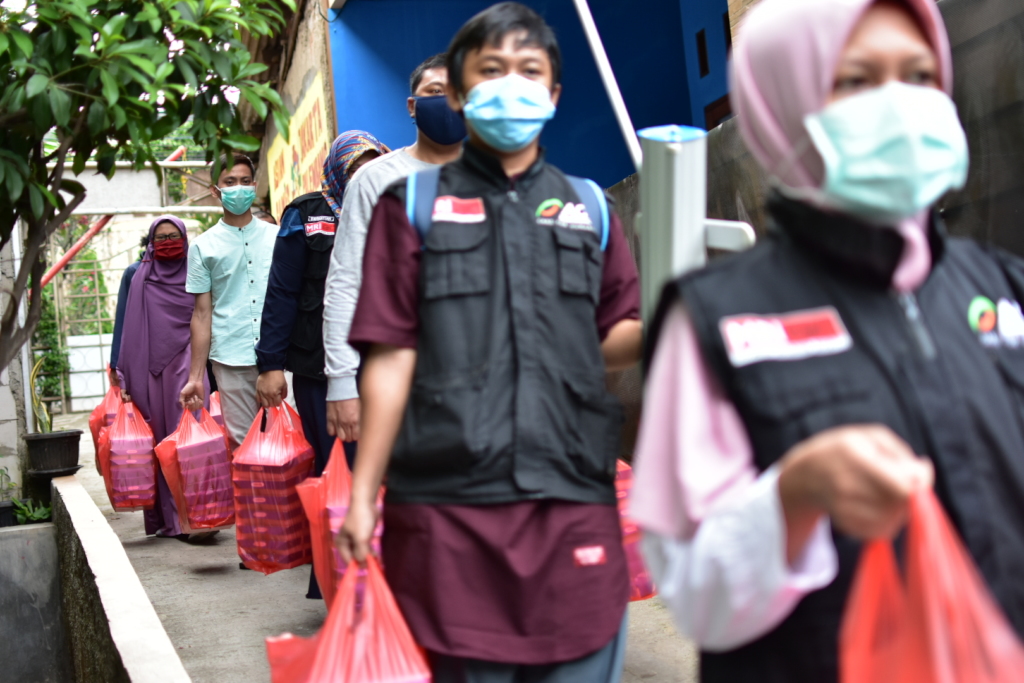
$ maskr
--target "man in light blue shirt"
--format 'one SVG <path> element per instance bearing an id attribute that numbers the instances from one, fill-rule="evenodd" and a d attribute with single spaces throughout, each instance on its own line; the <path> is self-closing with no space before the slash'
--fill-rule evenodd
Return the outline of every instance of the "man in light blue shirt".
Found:
<path id="1" fill-rule="evenodd" d="M 259 337 L 261 318 L 277 230 L 274 226 L 253 217 L 251 207 L 255 197 L 255 165 L 247 156 L 236 154 L 221 160 L 221 173 L 211 191 L 224 205 L 224 216 L 218 223 L 190 243 L 186 291 L 195 294 L 196 302 L 190 328 L 192 357 L 189 379 L 179 397 L 185 409 L 196 410 L 204 404 L 203 376 L 210 358 L 220 394 L 223 418 L 229 435 L 237 444 L 241 444 L 258 411 L 255 386 L 258 376 L 255 347 Z"/>

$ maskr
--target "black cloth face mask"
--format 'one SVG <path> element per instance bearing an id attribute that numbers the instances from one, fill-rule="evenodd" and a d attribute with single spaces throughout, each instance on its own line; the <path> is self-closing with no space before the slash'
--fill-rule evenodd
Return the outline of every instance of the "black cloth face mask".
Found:
<path id="1" fill-rule="evenodd" d="M 416 125 L 426 136 L 439 145 L 451 145 L 459 142 L 467 136 L 467 131 L 463 118 L 449 107 L 445 96 L 415 97 L 414 116 Z"/>

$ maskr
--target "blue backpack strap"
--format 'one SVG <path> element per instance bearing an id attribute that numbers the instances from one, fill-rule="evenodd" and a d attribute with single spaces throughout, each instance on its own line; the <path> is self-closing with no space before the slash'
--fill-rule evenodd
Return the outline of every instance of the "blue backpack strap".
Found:
<path id="1" fill-rule="evenodd" d="M 595 223 L 594 227 L 601 241 L 601 251 L 606 250 L 608 240 L 610 219 L 607 199 L 603 191 L 597 183 L 589 179 L 566 175 L 567 179 L 579 198 L 584 204 L 591 219 Z M 599 216 L 599 225 L 595 222 Z"/>
<path id="2" fill-rule="evenodd" d="M 426 237 L 431 227 L 433 207 L 438 191 L 440 171 L 439 166 L 410 174 L 407 179 L 406 200 L 406 214 L 410 223 L 419 235 L 422 247 L 425 243 Z"/>

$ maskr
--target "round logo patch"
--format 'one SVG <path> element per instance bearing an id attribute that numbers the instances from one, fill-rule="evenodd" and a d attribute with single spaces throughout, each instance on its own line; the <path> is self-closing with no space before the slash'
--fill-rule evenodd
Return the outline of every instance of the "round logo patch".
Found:
<path id="1" fill-rule="evenodd" d="M 975 333 L 987 333 L 994 330 L 997 322 L 997 310 L 995 305 L 989 298 L 982 296 L 976 296 L 971 302 L 968 309 L 968 321 L 971 328 Z"/>
<path id="2" fill-rule="evenodd" d="M 552 198 L 544 201 L 539 205 L 535 213 L 535 217 L 540 218 L 553 218 L 557 216 L 564 205 L 561 199 Z"/>

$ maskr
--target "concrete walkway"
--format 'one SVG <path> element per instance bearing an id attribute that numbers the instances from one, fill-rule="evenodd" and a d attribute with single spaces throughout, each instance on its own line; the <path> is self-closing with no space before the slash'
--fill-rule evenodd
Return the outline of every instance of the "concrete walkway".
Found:
<path id="1" fill-rule="evenodd" d="M 142 512 L 115 512 L 111 507 L 101 478 L 97 472 L 87 413 L 55 417 L 55 428 L 76 428 L 84 430 L 78 478 L 115 530 L 185 667 L 195 683 L 260 683 L 270 680 L 263 638 L 288 632 L 308 637 L 317 631 L 327 614 L 323 602 L 305 599 L 310 569 L 306 566 L 265 576 L 257 572 L 239 569 L 233 529 L 223 531 L 202 545 L 189 545 L 181 541 L 144 536 Z M 624 683 L 688 683 L 696 681 L 696 654 L 692 646 L 676 634 L 667 612 L 656 599 L 632 604 Z"/>

